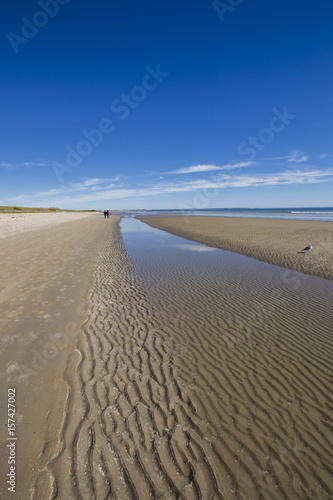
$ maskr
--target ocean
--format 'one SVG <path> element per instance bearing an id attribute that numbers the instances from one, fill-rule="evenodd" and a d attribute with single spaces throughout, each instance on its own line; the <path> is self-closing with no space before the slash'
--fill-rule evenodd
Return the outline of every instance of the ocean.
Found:
<path id="1" fill-rule="evenodd" d="M 171 209 L 149 210 L 126 210 L 120 211 L 123 213 L 146 215 L 180 214 L 204 216 L 231 217 L 258 218 L 305 220 L 329 221 L 333 221 L 333 207 L 296 207 L 291 208 L 287 207 L 288 208 L 232 208 L 234 209 L 226 208 L 202 209 L 198 210 L 192 209 Z"/>

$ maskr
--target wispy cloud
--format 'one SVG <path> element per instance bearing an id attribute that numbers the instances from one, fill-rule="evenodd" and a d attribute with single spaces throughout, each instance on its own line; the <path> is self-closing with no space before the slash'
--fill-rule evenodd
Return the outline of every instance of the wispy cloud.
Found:
<path id="1" fill-rule="evenodd" d="M 14 170 L 16 168 L 15 165 L 7 162 L 0 162 L 0 167 L 5 168 L 10 170 Z"/>
<path id="2" fill-rule="evenodd" d="M 309 157 L 301 152 L 297 151 L 293 151 L 287 161 L 290 163 L 300 163 L 305 162 L 309 160 Z"/>
<path id="3" fill-rule="evenodd" d="M 241 162 L 234 164 L 229 164 L 221 166 L 214 165 L 208 164 L 201 164 L 193 166 L 182 168 L 174 171 L 166 172 L 164 173 L 168 174 L 186 174 L 204 172 L 213 171 L 230 170 L 238 168 L 252 166 L 257 164 L 254 162 L 249 161 L 247 162 Z"/>
<path id="4" fill-rule="evenodd" d="M 208 189 L 216 189 L 217 187 L 221 189 L 245 187 L 260 187 L 293 184 L 311 184 L 330 181 L 333 181 L 333 167 L 332 169 L 324 170 L 315 169 L 311 170 L 290 170 L 280 173 L 272 173 L 257 175 L 252 174 L 246 175 L 237 175 L 221 174 L 212 180 L 206 179 L 201 179 L 189 182 L 171 183 L 157 186 L 153 189 L 165 189 L 165 192 L 184 191 L 188 191 Z"/>
<path id="5" fill-rule="evenodd" d="M 323 159 L 328 158 L 332 158 L 333 156 L 333 154 L 322 153 L 324 154 L 320 154 L 320 158 Z"/>
<path id="6" fill-rule="evenodd" d="M 86 179 L 81 183 L 64 186 L 44 192 L 40 192 L 30 196 L 21 195 L 20 198 L 29 199 L 44 205 L 52 200 L 52 205 L 62 207 L 92 203 L 97 203 L 120 199 L 151 197 L 176 193 L 213 189 L 251 188 L 279 186 L 297 184 L 314 184 L 326 182 L 333 182 L 333 168 L 324 170 L 316 169 L 290 169 L 283 172 L 259 174 L 235 174 L 223 172 L 216 174 L 214 178 L 207 179 L 203 178 L 190 181 L 169 182 L 161 181 L 141 186 L 121 185 L 114 182 L 110 184 L 110 179 Z M 5 204 L 10 204 L 10 201 L 14 202 L 14 197 Z"/>
<path id="7" fill-rule="evenodd" d="M 105 182 L 110 182 L 110 179 L 92 178 L 88 178 L 90 179 L 86 179 L 84 182 L 70 185 L 73 191 L 78 190 L 87 189 L 85 188 L 93 187 L 97 185 L 107 183 Z"/>
<path id="8" fill-rule="evenodd" d="M 53 162 L 42 161 L 34 162 L 29 161 L 27 162 L 20 163 L 0 162 L 0 167 L 6 168 L 10 170 L 14 170 L 19 169 L 37 167 L 52 167 Z"/>
<path id="9" fill-rule="evenodd" d="M 26 162 L 22 164 L 28 168 L 35 167 L 51 167 L 53 162 Z"/>
<path id="10" fill-rule="evenodd" d="M 290 155 L 280 157 L 276 157 L 262 158 L 262 160 L 276 161 L 279 160 L 286 160 L 288 164 L 289 163 L 301 163 L 309 160 L 309 157 L 305 154 L 299 151 L 294 151 L 289 154 Z"/>
<path id="11" fill-rule="evenodd" d="M 82 191 L 101 191 L 108 190 L 112 188 L 116 188 L 123 187 L 116 182 L 126 179 L 126 177 L 118 176 L 117 177 L 104 179 L 98 178 L 89 178 L 84 180 L 80 183 L 69 184 L 68 186 L 63 185 L 58 188 L 40 192 L 35 195 L 37 197 L 51 197 L 68 193 L 74 193 Z"/>

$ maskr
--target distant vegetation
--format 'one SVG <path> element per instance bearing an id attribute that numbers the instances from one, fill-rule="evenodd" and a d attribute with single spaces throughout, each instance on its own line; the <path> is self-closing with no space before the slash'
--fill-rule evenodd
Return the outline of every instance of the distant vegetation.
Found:
<path id="1" fill-rule="evenodd" d="M 54 207 L 48 208 L 23 207 L 15 206 L 12 207 L 8 206 L 0 206 L 0 213 L 36 213 L 41 212 L 39 213 L 58 212 L 74 212 L 91 211 L 89 210 L 81 210 L 83 211 L 75 210 L 65 210 L 58 208 Z"/>

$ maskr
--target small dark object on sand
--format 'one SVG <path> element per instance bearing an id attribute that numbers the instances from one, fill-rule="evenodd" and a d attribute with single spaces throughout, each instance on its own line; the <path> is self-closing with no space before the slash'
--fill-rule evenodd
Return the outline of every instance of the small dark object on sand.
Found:
<path id="1" fill-rule="evenodd" d="M 306 247 L 297 253 L 304 253 L 310 250 L 312 250 L 312 245 L 309 245 Z"/>

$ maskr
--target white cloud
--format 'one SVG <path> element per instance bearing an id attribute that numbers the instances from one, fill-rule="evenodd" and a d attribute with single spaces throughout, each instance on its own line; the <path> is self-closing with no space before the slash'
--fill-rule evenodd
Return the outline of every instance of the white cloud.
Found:
<path id="1" fill-rule="evenodd" d="M 71 191 L 67 188 L 61 187 L 63 188 L 57 188 L 46 191 L 43 191 L 36 193 L 35 197 L 49 197 L 57 195 L 62 194 L 65 192 Z"/>
<path id="2" fill-rule="evenodd" d="M 179 170 L 168 172 L 171 174 L 184 174 L 202 172 L 221 170 L 221 167 L 220 167 L 213 165 L 195 165 L 197 166 L 193 166 L 179 169 Z"/>
<path id="3" fill-rule="evenodd" d="M 52 162 L 27 162 L 23 163 L 23 165 L 29 168 L 32 167 L 50 167 L 52 164 Z"/>
<path id="4" fill-rule="evenodd" d="M 292 170 L 281 173 L 273 173 L 257 175 L 237 175 L 221 174 L 213 180 L 201 179 L 189 182 L 173 183 L 166 184 L 153 188 L 156 190 L 160 189 L 164 192 L 190 191 L 210 189 L 218 189 L 249 187 L 261 187 L 278 185 L 297 184 L 310 184 L 322 182 L 333 181 L 333 169 L 329 169 L 324 171 L 319 170 L 297 171 Z"/>
<path id="5" fill-rule="evenodd" d="M 287 156 L 280 157 L 276 157 L 262 158 L 262 160 L 276 161 L 277 160 L 287 160 L 287 163 L 299 163 L 304 162 L 309 160 L 309 157 L 303 153 L 299 151 L 293 151 Z"/>
<path id="6" fill-rule="evenodd" d="M 93 178 L 89 178 L 91 179 L 86 179 L 84 182 L 70 185 L 73 191 L 82 190 L 90 187 L 95 186 L 102 183 L 109 182 L 109 180 L 107 179 Z"/>
<path id="7" fill-rule="evenodd" d="M 25 162 L 18 164 L 14 164 L 7 162 L 0 162 L 0 167 L 9 168 L 7 169 L 14 170 L 26 167 L 26 168 L 37 167 L 50 167 L 52 166 L 52 162 Z"/>
<path id="8" fill-rule="evenodd" d="M 17 195 L 19 196 L 11 197 L 9 201 L 13 203 L 20 202 L 28 203 L 32 201 L 31 199 L 32 198 L 27 195 Z M 2 202 L 1 204 L 3 204 Z"/>
<path id="9" fill-rule="evenodd" d="M 0 167 L 5 168 L 11 170 L 15 169 L 15 165 L 7 162 L 1 162 L 0 165 Z"/>
<path id="10" fill-rule="evenodd" d="M 291 163 L 301 163 L 309 160 L 309 157 L 301 152 L 297 151 L 295 151 L 291 153 L 290 156 L 287 161 Z"/>
<path id="11" fill-rule="evenodd" d="M 123 177 L 119 176 L 112 179 L 109 178 L 105 179 L 97 178 L 93 178 L 87 179 L 80 183 L 71 184 L 67 186 L 61 186 L 61 187 L 37 193 L 34 197 L 53 197 L 57 195 L 62 195 L 68 193 L 73 193 L 83 191 L 88 191 L 86 192 L 95 191 L 101 191 L 110 189 L 116 187 L 118 188 L 123 186 L 118 185 L 113 182 L 110 183 L 110 181 L 116 181 L 121 179 Z M 108 184 L 104 186 L 103 184 Z"/>
<path id="12" fill-rule="evenodd" d="M 333 168 L 324 170 L 316 169 L 290 169 L 283 172 L 259 174 L 237 174 L 222 172 L 209 179 L 202 178 L 190 181 L 168 182 L 161 181 L 143 186 L 127 186 L 110 183 L 110 179 L 87 179 L 80 183 L 64 186 L 44 192 L 40 192 L 30 196 L 25 194 L 7 201 L 3 204 L 10 204 L 19 199 L 29 199 L 29 202 L 43 206 L 53 205 L 65 208 L 92 203 L 111 203 L 115 200 L 122 199 L 152 197 L 166 195 L 174 193 L 191 192 L 210 190 L 209 195 L 214 197 L 219 195 L 220 190 L 236 188 L 249 188 L 279 186 L 297 184 L 314 184 L 326 182 L 333 182 Z"/>
<path id="13" fill-rule="evenodd" d="M 208 164 L 201 164 L 194 166 L 187 167 L 176 170 L 175 171 L 165 172 L 167 174 L 183 174 L 203 172 L 211 171 L 230 170 L 237 168 L 252 166 L 256 164 L 255 162 L 248 161 L 246 162 L 242 162 L 234 164 L 229 164 L 221 166 L 212 165 Z"/>
<path id="14" fill-rule="evenodd" d="M 332 154 L 322 153 L 324 154 L 320 154 L 320 158 L 322 159 L 329 158 L 333 157 L 333 154 Z"/>

